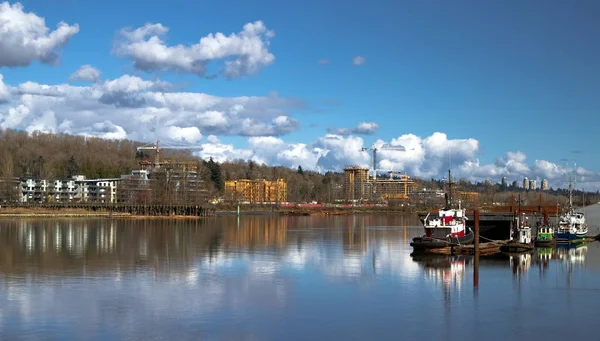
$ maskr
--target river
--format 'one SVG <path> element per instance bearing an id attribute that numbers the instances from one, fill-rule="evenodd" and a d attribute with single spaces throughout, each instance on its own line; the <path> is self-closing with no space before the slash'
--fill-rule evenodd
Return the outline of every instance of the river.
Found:
<path id="1" fill-rule="evenodd" d="M 600 243 L 593 243 L 578 248 L 539 250 L 533 255 L 482 257 L 479 264 L 479 284 L 474 286 L 473 257 L 412 257 L 409 241 L 422 232 L 416 218 L 393 215 L 357 215 L 325 217 L 234 216 L 189 220 L 103 219 L 22 219 L 0 220 L 0 340 L 526 340 L 598 339 L 595 326 L 600 290 Z"/>

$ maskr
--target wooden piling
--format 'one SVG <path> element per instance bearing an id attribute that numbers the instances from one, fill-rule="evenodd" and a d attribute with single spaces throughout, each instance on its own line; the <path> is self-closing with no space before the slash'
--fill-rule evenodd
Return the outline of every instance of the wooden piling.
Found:
<path id="1" fill-rule="evenodd" d="M 480 227 L 479 214 L 480 216 L 479 204 L 475 211 L 474 218 L 475 222 L 474 223 L 475 227 L 474 246 L 474 266 L 473 283 L 474 289 L 478 289 L 479 279 L 479 266 L 480 248 L 479 241 Z"/>
<path id="2" fill-rule="evenodd" d="M 480 253 L 479 252 L 479 244 L 480 224 L 480 211 L 478 206 L 475 211 L 474 218 L 474 225 L 475 229 L 474 234 L 475 234 L 474 238 L 474 242 L 475 256 L 479 257 Z"/>

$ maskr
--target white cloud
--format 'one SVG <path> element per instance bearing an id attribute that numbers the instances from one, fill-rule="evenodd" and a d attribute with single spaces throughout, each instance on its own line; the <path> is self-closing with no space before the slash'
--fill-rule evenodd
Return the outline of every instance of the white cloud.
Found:
<path id="1" fill-rule="evenodd" d="M 97 69 L 89 65 L 83 65 L 70 76 L 69 79 L 70 82 L 75 81 L 81 81 L 96 82 L 100 80 L 101 72 Z"/>
<path id="2" fill-rule="evenodd" d="M 366 60 L 366 58 L 362 56 L 357 56 L 353 58 L 352 63 L 356 66 L 362 65 Z"/>
<path id="3" fill-rule="evenodd" d="M 300 125 L 296 119 L 284 113 L 286 109 L 302 108 L 303 103 L 297 99 L 280 97 L 274 93 L 261 97 L 218 97 L 202 93 L 186 92 L 170 92 L 171 84 L 159 80 L 149 81 L 136 76 L 124 75 L 118 78 L 83 86 L 66 84 L 50 85 L 28 82 L 12 87 L 0 80 L 0 97 L 4 103 L 0 109 L 0 128 L 12 128 L 30 131 L 37 130 L 91 135 L 112 138 L 128 138 L 143 141 L 162 139 L 196 143 L 201 140 L 203 135 L 282 136 L 298 129 Z"/>
<path id="4" fill-rule="evenodd" d="M 357 134 L 371 135 L 376 133 L 379 128 L 378 124 L 374 122 L 362 122 L 357 125 L 357 127 L 352 130 L 352 133 Z"/>
<path id="5" fill-rule="evenodd" d="M 4 83 L 2 74 L 0 74 L 0 103 L 7 102 L 10 98 L 10 90 L 8 86 Z"/>
<path id="6" fill-rule="evenodd" d="M 437 132 L 424 138 L 411 134 L 402 135 L 389 141 L 378 140 L 374 143 L 378 148 L 378 169 L 380 173 L 390 170 L 407 173 L 411 176 L 425 179 L 446 177 L 450 153 L 453 173 L 456 177 L 463 177 L 473 181 L 481 181 L 489 177 L 497 182 L 505 175 L 511 180 L 521 180 L 526 176 L 532 179 L 548 179 L 552 187 L 564 186 L 569 173 L 576 172 L 578 181 L 588 189 L 600 189 L 600 173 L 590 171 L 582 168 L 568 169 L 546 160 L 535 160 L 532 165 L 527 164 L 526 155 L 521 152 L 509 152 L 497 159 L 495 163 L 482 164 L 478 158 L 479 150 L 479 142 L 474 139 L 451 139 L 444 133 Z M 280 165 L 295 168 L 299 165 L 308 170 L 325 171 L 342 171 L 344 166 L 353 165 L 372 167 L 372 153 L 360 150 L 365 146 L 362 137 L 327 134 L 311 144 L 297 143 L 289 143 L 277 137 L 249 137 L 247 147 L 239 149 L 232 145 L 209 140 L 204 145 L 204 150 L 198 154 L 203 157 L 211 156 L 221 161 L 234 158 L 251 159 L 257 162 L 272 165 Z M 380 148 L 385 145 L 392 147 L 403 146 L 405 151 Z"/>
<path id="7" fill-rule="evenodd" d="M 260 69 L 273 63 L 275 57 L 268 49 L 270 42 L 270 38 L 274 37 L 274 31 L 268 29 L 261 20 L 251 23 L 247 23 L 241 32 L 228 35 L 221 33 L 209 34 L 201 38 L 198 43 L 189 46 L 181 45 L 168 46 L 162 39 L 169 29 L 161 24 L 147 24 L 136 29 L 126 28 L 120 31 L 121 39 L 116 42 L 114 53 L 120 56 L 131 58 L 136 68 L 147 71 L 168 71 L 194 74 L 205 77 L 207 64 L 213 61 L 222 60 L 224 64 L 220 71 L 224 76 L 231 79 L 247 75 L 256 74 Z"/>
<path id="8" fill-rule="evenodd" d="M 355 127 L 350 129 L 348 128 L 328 128 L 327 131 L 328 133 L 338 135 L 348 135 L 352 134 L 363 135 L 372 135 L 376 133 L 379 128 L 378 124 L 374 122 L 361 122 Z"/>
<path id="9" fill-rule="evenodd" d="M 60 59 L 60 52 L 72 37 L 79 32 L 79 25 L 69 25 L 63 22 L 59 23 L 54 31 L 50 31 L 45 22 L 44 18 L 40 17 L 33 13 L 24 12 L 23 6 L 19 3 L 11 4 L 6 1 L 0 4 L 0 52 L 0 67 L 5 66 L 9 67 L 26 66 L 36 60 L 46 64 L 56 64 Z"/>
<path id="10" fill-rule="evenodd" d="M 270 136 L 275 135 L 277 136 L 287 134 L 300 128 L 300 124 L 297 120 L 287 116 L 281 115 L 273 119 L 270 123 L 262 122 L 252 118 L 247 118 L 242 121 L 242 125 L 240 135 L 247 136 Z"/>

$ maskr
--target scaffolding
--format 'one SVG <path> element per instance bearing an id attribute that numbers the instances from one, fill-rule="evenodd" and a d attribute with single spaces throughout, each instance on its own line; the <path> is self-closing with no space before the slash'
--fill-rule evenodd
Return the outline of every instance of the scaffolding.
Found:
<path id="1" fill-rule="evenodd" d="M 243 201 L 251 203 L 261 203 L 265 202 L 274 203 L 287 202 L 287 183 L 282 179 L 278 179 L 274 181 L 270 181 L 263 179 L 254 180 L 244 179 L 225 181 L 225 192 L 227 199 L 235 201 Z"/>
<path id="2" fill-rule="evenodd" d="M 390 172 L 390 179 L 378 179 L 375 181 L 369 177 L 369 169 L 365 167 L 352 166 L 344 167 L 344 191 L 346 200 L 353 201 L 370 200 L 373 187 L 375 187 L 374 191 L 377 195 L 376 200 L 407 199 L 409 194 L 415 192 L 415 183 L 407 174 L 398 174 Z M 397 178 L 393 179 L 395 175 Z"/>
<path id="3" fill-rule="evenodd" d="M 351 201 L 365 200 L 369 200 L 371 195 L 371 185 L 369 181 L 369 169 L 366 167 L 353 166 L 349 166 L 344 168 L 344 191 L 346 196 L 346 200 Z"/>

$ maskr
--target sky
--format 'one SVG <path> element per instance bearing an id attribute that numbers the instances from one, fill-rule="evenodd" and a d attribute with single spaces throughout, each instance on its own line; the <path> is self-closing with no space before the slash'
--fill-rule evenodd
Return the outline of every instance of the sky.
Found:
<path id="1" fill-rule="evenodd" d="M 498 183 L 503 176 L 513 180 L 548 178 L 551 186 L 564 187 L 570 174 L 574 174 L 578 188 L 600 189 L 600 160 L 595 149 L 600 88 L 599 3 L 594 1 L 359 1 L 185 1 L 181 0 L 136 2 L 118 1 L 47 0 L 0 3 L 0 128 L 61 133 L 172 144 L 202 146 L 197 155 L 221 161 L 235 159 L 321 171 L 341 171 L 346 165 L 371 165 L 371 154 L 361 147 L 378 147 L 378 171 L 406 172 L 413 177 L 442 178 L 450 167 L 456 176 L 478 181 L 489 178 Z"/>

